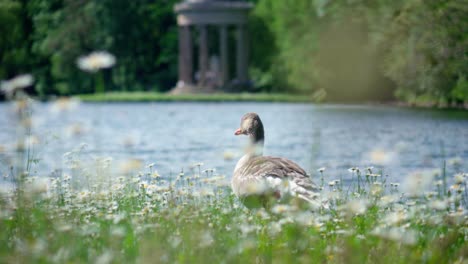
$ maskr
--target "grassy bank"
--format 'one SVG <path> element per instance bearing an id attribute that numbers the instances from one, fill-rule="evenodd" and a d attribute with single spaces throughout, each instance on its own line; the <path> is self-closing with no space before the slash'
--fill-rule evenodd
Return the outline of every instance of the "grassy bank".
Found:
<path id="1" fill-rule="evenodd" d="M 239 102 L 243 101 L 250 102 L 286 102 L 297 103 L 312 102 L 316 101 L 312 96 L 302 95 L 279 94 L 261 93 L 225 93 L 203 94 L 182 94 L 176 95 L 164 93 L 150 92 L 109 92 L 111 93 L 97 94 L 86 94 L 77 96 L 82 100 L 88 102 L 149 102 L 153 101 L 168 102 L 186 101 L 203 102 Z"/>
<path id="2" fill-rule="evenodd" d="M 28 99 L 20 99 L 13 105 L 16 119 L 18 143 L 12 153 L 2 153 L 3 162 L 12 162 L 0 183 L 0 263 L 271 263 L 465 263 L 468 257 L 466 242 L 468 231 L 467 207 L 468 203 L 467 174 L 460 173 L 448 180 L 445 171 L 423 171 L 400 177 L 405 183 L 389 183 L 381 171 L 370 167 L 365 169 L 350 168 L 353 182 L 347 186 L 335 175 L 327 175 L 325 169 L 320 169 L 321 176 L 314 179 L 321 188 L 320 198 L 330 208 L 305 208 L 294 203 L 273 206 L 270 210 L 247 210 L 231 192 L 228 178 L 211 169 L 204 170 L 201 164 L 194 164 L 190 169 L 173 176 L 157 174 L 158 164 L 144 164 L 138 159 L 129 159 L 121 163 L 106 154 L 88 151 L 85 143 L 63 155 L 60 168 L 48 174 L 36 173 L 31 164 L 40 162 L 33 150 L 35 139 L 31 135 L 31 105 Z M 16 188 L 8 187 L 5 182 L 16 183 Z"/>
<path id="3" fill-rule="evenodd" d="M 165 93 L 153 92 L 111 92 L 102 94 L 85 94 L 76 96 L 85 102 L 274 102 L 297 103 L 317 103 L 322 101 L 319 96 L 309 95 L 285 94 L 277 93 L 225 93 L 203 94 L 181 94 L 177 95 Z M 383 102 L 369 102 L 366 104 L 385 105 L 400 107 L 427 109 L 468 110 L 468 105 L 462 105 L 456 106 L 426 100 L 424 101 L 417 101 L 405 102 L 401 101 Z M 332 103 L 344 103 L 342 102 L 329 102 Z"/>
<path id="4" fill-rule="evenodd" d="M 400 186 L 380 181 L 378 174 L 364 177 L 355 173 L 358 185 L 349 188 L 341 185 L 340 181 L 330 180 L 321 196 L 327 198 L 331 209 L 300 209 L 293 204 L 275 206 L 268 212 L 264 210 L 250 211 L 244 208 L 225 185 L 226 178 L 199 169 L 187 174 L 181 174 L 173 179 L 161 178 L 151 167 L 144 172 L 127 174 L 99 181 L 99 174 L 88 179 L 79 175 L 75 177 L 65 176 L 49 179 L 48 186 L 39 178 L 26 178 L 20 198 L 14 193 L 0 193 L 0 263 L 84 263 L 269 263 L 466 263 L 468 251 L 465 241 L 467 236 L 466 199 L 463 189 L 466 184 L 466 175 L 459 175 L 448 197 L 437 183 L 438 192 L 419 193 L 418 178 L 414 181 L 415 196 L 402 195 L 399 191 Z"/>

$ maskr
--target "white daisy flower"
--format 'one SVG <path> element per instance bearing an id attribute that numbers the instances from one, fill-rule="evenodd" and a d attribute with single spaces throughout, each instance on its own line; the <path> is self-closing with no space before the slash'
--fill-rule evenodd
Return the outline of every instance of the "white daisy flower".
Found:
<path id="1" fill-rule="evenodd" d="M 112 67 L 116 62 L 116 60 L 115 56 L 105 51 L 95 51 L 86 56 L 82 56 L 78 58 L 77 63 L 78 66 L 81 70 L 91 72 L 97 72 L 98 70 Z"/>

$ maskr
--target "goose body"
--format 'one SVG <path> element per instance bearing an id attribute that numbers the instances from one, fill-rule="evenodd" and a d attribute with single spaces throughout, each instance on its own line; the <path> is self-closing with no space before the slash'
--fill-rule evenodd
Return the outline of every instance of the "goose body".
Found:
<path id="1" fill-rule="evenodd" d="M 293 199 L 298 199 L 307 203 L 312 207 L 319 207 L 318 196 L 318 189 L 304 170 L 298 165 L 292 161 L 285 158 L 266 156 L 262 155 L 264 136 L 263 125 L 257 114 L 253 113 L 248 113 L 241 118 L 241 126 L 234 134 L 239 135 L 243 134 L 249 136 L 251 140 L 251 146 L 243 157 L 238 162 L 234 170 L 234 174 L 232 180 L 232 189 L 236 196 L 249 208 L 262 207 L 268 207 L 277 202 L 289 202 Z"/>

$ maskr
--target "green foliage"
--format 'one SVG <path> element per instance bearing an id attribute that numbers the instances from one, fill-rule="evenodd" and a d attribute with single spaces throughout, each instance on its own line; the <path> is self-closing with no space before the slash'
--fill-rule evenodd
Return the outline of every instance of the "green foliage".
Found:
<path id="1" fill-rule="evenodd" d="M 39 0 L 21 1 L 1 0 L 0 5 L 0 49 L 7 52 L 1 54 L 0 78 L 5 79 L 22 72 L 29 71 L 36 77 L 36 88 L 42 95 L 55 94 L 71 94 L 93 92 L 95 79 L 77 69 L 76 62 L 78 57 L 96 50 L 106 50 L 116 55 L 117 63 L 113 70 L 104 70 L 104 81 L 107 90 L 147 90 L 154 86 L 160 90 L 169 88 L 176 82 L 177 41 L 175 17 L 172 8 L 176 0 L 164 1 L 143 0 L 139 1 L 107 0 L 102 1 L 94 0 L 73 1 L 69 0 Z"/>
<path id="2" fill-rule="evenodd" d="M 258 91 L 269 92 L 317 93 L 328 100 L 351 101 L 360 100 L 397 98 L 412 102 L 425 101 L 451 103 L 466 103 L 468 99 L 466 89 L 466 74 L 468 70 L 468 2 L 458 0 L 335 1 L 319 0 L 251 0 L 256 5 L 249 18 L 250 46 L 250 74 Z M 177 28 L 173 7 L 179 0 L 154 1 L 148 0 L 129 1 L 123 0 L 0 0 L 0 79 L 6 79 L 21 73 L 32 72 L 36 79 L 36 89 L 43 95 L 93 93 L 96 79 L 76 69 L 76 58 L 95 50 L 106 50 L 117 56 L 117 63 L 114 68 L 102 72 L 106 90 L 134 91 L 149 90 L 165 91 L 173 86 L 177 79 Z M 234 50 L 230 50 L 231 71 L 235 70 Z M 214 37 L 210 39 L 210 49 L 216 49 L 218 39 Z M 229 34 L 230 42 L 234 41 L 234 34 Z"/>
<path id="3" fill-rule="evenodd" d="M 264 42 L 266 48 L 270 47 L 274 53 L 271 57 L 267 57 L 269 62 L 271 63 L 270 70 L 273 76 L 274 82 L 281 85 L 283 90 L 285 87 L 295 91 L 310 91 L 316 80 L 314 70 L 311 66 L 313 62 L 313 53 L 316 48 L 317 39 L 316 34 L 317 27 L 314 22 L 315 17 L 315 7 L 312 1 L 307 1 L 296 0 L 292 1 L 259 1 L 254 12 L 254 16 L 262 18 L 269 31 L 274 37 L 274 41 Z M 255 32 L 252 36 L 256 36 Z"/>
<path id="4" fill-rule="evenodd" d="M 268 22 L 269 29 L 274 36 L 278 50 L 273 59 L 272 73 L 277 83 L 286 83 L 285 87 L 289 90 L 304 93 L 318 92 L 326 94 L 329 100 L 352 100 L 368 98 L 383 98 L 388 97 L 388 81 L 384 79 L 377 66 L 380 54 L 378 50 L 370 44 L 365 16 L 358 14 L 364 12 L 358 8 L 364 4 L 342 3 L 333 3 L 325 1 L 312 1 L 296 0 L 292 3 L 283 1 L 260 1 L 256 7 L 255 14 Z"/>
<path id="5" fill-rule="evenodd" d="M 467 97 L 468 99 L 468 82 L 466 79 L 465 75 L 461 75 L 463 76 L 459 76 L 458 80 L 454 88 L 451 92 L 451 96 L 457 100 L 464 101 L 462 100 L 466 100 Z"/>
<path id="6" fill-rule="evenodd" d="M 468 3 L 464 1 L 451 0 L 447 1 L 436 0 L 424 1 L 417 1 L 402 1 L 393 11 L 395 15 L 388 20 L 389 27 L 382 33 L 382 40 L 379 44 L 383 46 L 387 53 L 383 69 L 384 73 L 396 83 L 399 92 L 419 96 L 423 95 L 432 97 L 438 100 L 442 99 L 468 101 L 468 97 L 461 92 L 455 91 L 462 75 L 468 72 Z"/>
<path id="7" fill-rule="evenodd" d="M 455 0 L 405 1 L 328 1 L 318 0 L 314 1 L 298 0 L 291 1 L 269 0 L 260 0 L 256 6 L 254 14 L 263 20 L 274 36 L 277 52 L 270 60 L 274 62 L 271 68 L 275 81 L 285 80 L 287 89 L 295 91 L 311 91 L 322 89 L 326 92 L 329 100 L 341 100 L 383 99 L 391 97 L 391 87 L 397 88 L 396 95 L 401 99 L 413 98 L 424 96 L 434 101 L 446 101 L 455 100 L 463 102 L 468 100 L 458 85 L 460 76 L 468 72 L 468 2 Z"/>
<path id="8" fill-rule="evenodd" d="M 6 78 L 18 73 L 22 73 L 24 66 L 28 64 L 26 36 L 26 21 L 22 18 L 23 13 L 21 1 L 11 0 L 0 0 L 0 75 L 0 79 Z"/>

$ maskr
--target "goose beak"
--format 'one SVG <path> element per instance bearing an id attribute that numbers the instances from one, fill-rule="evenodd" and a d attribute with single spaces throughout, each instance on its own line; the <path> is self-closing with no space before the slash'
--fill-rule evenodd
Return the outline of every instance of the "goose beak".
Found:
<path id="1" fill-rule="evenodd" d="M 236 130 L 234 134 L 234 135 L 238 136 L 236 135 L 241 135 L 242 133 L 241 129 L 240 128 Z"/>

